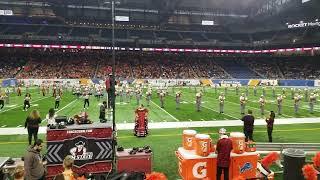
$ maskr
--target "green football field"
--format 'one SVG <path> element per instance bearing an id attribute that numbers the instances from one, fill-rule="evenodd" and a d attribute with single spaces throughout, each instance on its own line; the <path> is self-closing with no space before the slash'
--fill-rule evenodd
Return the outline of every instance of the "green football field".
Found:
<path id="1" fill-rule="evenodd" d="M 169 95 L 165 97 L 165 108 L 160 108 L 160 102 L 154 90 L 149 108 L 149 116 L 150 122 L 164 122 L 187 121 L 200 121 L 231 120 L 241 118 L 239 102 L 240 93 L 246 92 L 243 86 L 237 96 L 234 88 L 229 88 L 226 97 L 224 114 L 218 114 L 219 109 L 218 98 L 220 92 L 224 92 L 224 88 L 218 88 L 217 93 L 213 88 L 207 87 L 177 87 L 168 89 Z M 22 111 L 23 105 L 23 96 L 19 97 L 12 93 L 10 97 L 10 104 L 6 104 L 4 108 L 0 112 L 0 127 L 12 127 L 23 126 L 25 119 L 32 109 L 38 109 L 43 119 L 50 108 L 54 107 L 54 99 L 50 94 L 43 97 L 39 92 L 38 87 L 30 90 L 32 95 L 31 108 L 26 112 Z M 277 118 L 310 117 L 320 117 L 320 103 L 316 104 L 314 114 L 309 114 L 309 105 L 303 98 L 300 105 L 300 109 L 298 114 L 294 114 L 293 103 L 291 96 L 290 88 L 286 88 L 286 98 L 283 103 L 283 109 L 282 116 L 277 116 Z M 65 91 L 60 102 L 60 107 L 57 111 L 57 115 L 65 115 L 70 117 L 83 111 L 83 98 L 77 99 L 71 92 Z M 116 123 L 129 123 L 134 121 L 134 111 L 138 106 L 134 95 L 130 101 L 120 102 L 119 97 L 116 100 Z M 253 89 L 250 88 L 246 109 L 251 109 L 257 119 L 265 117 L 260 115 L 259 103 L 258 102 L 259 98 L 262 93 L 262 89 L 258 88 L 257 96 L 253 96 Z M 89 113 L 89 119 L 96 121 L 99 115 L 99 105 L 103 100 L 98 101 L 93 95 L 90 99 L 90 108 L 85 110 Z M 277 111 L 276 98 L 272 96 L 272 90 L 267 88 L 266 93 L 266 99 L 267 103 L 265 107 L 265 112 L 272 110 Z M 195 105 L 195 95 L 198 90 L 203 90 L 204 94 L 202 101 L 202 108 L 201 112 L 196 112 Z M 176 110 L 175 97 L 175 91 L 182 90 L 182 102 L 179 110 Z M 282 88 L 277 88 L 276 94 L 282 93 Z M 145 96 L 140 103 L 146 104 Z M 301 95 L 304 95 L 303 90 Z"/>
<path id="2" fill-rule="evenodd" d="M 138 138 L 132 135 L 132 131 L 127 130 L 118 131 L 118 145 L 126 148 L 141 147 L 148 145 L 152 147 L 153 151 L 153 171 L 162 172 L 167 175 L 169 180 L 175 180 L 179 178 L 178 171 L 178 162 L 174 152 L 181 146 L 182 136 L 181 136 L 183 129 L 150 129 L 150 135 L 144 138 Z M 294 125 L 278 125 L 274 127 L 273 137 L 275 142 L 285 143 L 285 142 L 308 143 L 320 143 L 319 136 L 320 138 L 320 128 L 319 124 L 296 124 Z M 0 156 L 21 157 L 23 156 L 27 147 L 27 135 L 14 135 L 12 136 L 0 136 Z M 266 142 L 267 140 L 266 126 L 255 126 L 254 137 L 257 142 Z M 216 127 L 212 128 L 193 128 L 200 133 L 210 134 L 215 143 L 218 137 L 217 131 L 220 127 Z M 241 131 L 242 127 L 227 127 L 228 132 L 237 131 Z M 276 179 L 278 180 L 282 179 L 280 173 Z M 40 138 L 45 139 L 45 135 L 40 135 Z M 307 158 L 310 162 L 310 157 Z M 275 168 L 274 170 L 280 170 Z"/>

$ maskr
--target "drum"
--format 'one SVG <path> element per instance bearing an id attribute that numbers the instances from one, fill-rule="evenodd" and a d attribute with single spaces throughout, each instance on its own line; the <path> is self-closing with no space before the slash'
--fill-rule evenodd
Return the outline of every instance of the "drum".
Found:
<path id="1" fill-rule="evenodd" d="M 209 155 L 211 151 L 211 139 L 209 135 L 201 134 L 197 134 L 195 137 L 195 147 L 196 153 L 197 155 L 205 157 Z"/>
<path id="2" fill-rule="evenodd" d="M 183 136 L 182 140 L 183 148 L 187 150 L 194 150 L 195 142 L 196 131 L 194 130 L 184 130 L 183 132 Z"/>
<path id="3" fill-rule="evenodd" d="M 245 135 L 243 133 L 239 132 L 231 132 L 230 135 L 230 139 L 232 140 L 233 148 L 233 152 L 237 154 L 241 154 L 244 153 L 245 149 Z"/>

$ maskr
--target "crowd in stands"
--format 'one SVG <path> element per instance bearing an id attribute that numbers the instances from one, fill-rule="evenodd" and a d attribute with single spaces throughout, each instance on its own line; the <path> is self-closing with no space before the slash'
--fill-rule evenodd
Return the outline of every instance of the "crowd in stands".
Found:
<path id="1" fill-rule="evenodd" d="M 264 58 L 263 57 L 258 59 L 256 57 L 254 58 L 248 59 L 248 60 L 244 62 L 255 72 L 261 76 L 263 78 L 274 79 L 283 78 L 283 75 L 278 65 L 276 60 L 269 58 L 266 59 Z"/>
<path id="2" fill-rule="evenodd" d="M 260 57 L 256 56 L 248 57 L 234 57 L 230 56 L 226 57 L 206 54 L 192 53 L 168 53 L 136 52 L 116 52 L 116 77 L 121 78 L 171 78 L 175 79 L 184 78 L 213 78 L 217 79 L 244 78 L 254 78 L 252 77 L 245 77 L 250 75 L 255 78 L 282 79 L 314 79 L 320 76 L 320 64 L 317 60 L 317 56 L 313 57 L 308 57 L 304 56 L 298 57 Z M 47 78 L 51 79 L 58 78 L 103 78 L 112 72 L 112 57 L 110 53 L 106 51 L 88 50 L 75 50 L 31 49 L 10 49 L 6 50 L 2 49 L 0 52 L 0 79 L 5 78 Z M 240 71 L 244 77 L 240 76 Z"/>
<path id="3" fill-rule="evenodd" d="M 15 51 L 11 49 L 12 50 L 1 50 L 0 52 L 1 56 L 0 57 L 0 79 L 4 77 L 8 78 L 12 78 L 16 76 L 16 75 L 21 69 L 26 62 L 28 60 L 22 56 Z"/>

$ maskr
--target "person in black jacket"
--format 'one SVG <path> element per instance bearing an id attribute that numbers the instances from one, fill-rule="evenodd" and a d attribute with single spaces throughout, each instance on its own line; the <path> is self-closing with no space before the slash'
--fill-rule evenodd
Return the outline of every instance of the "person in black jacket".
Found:
<path id="1" fill-rule="evenodd" d="M 35 110 L 34 109 L 26 119 L 25 124 L 25 128 L 27 128 L 28 132 L 28 139 L 29 145 L 31 145 L 32 137 L 33 136 L 34 136 L 34 140 L 35 142 L 38 138 L 38 134 L 39 124 L 41 123 L 41 119 L 40 116 L 39 111 Z"/>
<path id="2" fill-rule="evenodd" d="M 275 115 L 274 111 L 271 111 L 270 114 L 269 118 L 266 118 L 267 128 L 269 142 L 272 142 L 272 135 L 273 127 L 274 123 Z"/>
<path id="3" fill-rule="evenodd" d="M 253 137 L 254 123 L 254 119 L 255 119 L 253 115 L 252 116 L 252 111 L 250 110 L 248 110 L 248 115 L 243 116 L 243 118 L 241 119 L 244 123 L 243 132 L 244 130 L 245 138 L 246 143 L 248 140 L 252 140 L 253 142 Z"/>

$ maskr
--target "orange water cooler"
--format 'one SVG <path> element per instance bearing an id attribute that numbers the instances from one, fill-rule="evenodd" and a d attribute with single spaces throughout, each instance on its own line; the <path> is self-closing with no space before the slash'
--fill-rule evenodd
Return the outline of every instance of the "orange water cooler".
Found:
<path id="1" fill-rule="evenodd" d="M 233 148 L 233 152 L 237 154 L 240 154 L 245 152 L 245 135 L 243 133 L 239 132 L 231 132 L 230 135 L 230 139 L 232 140 Z"/>
<path id="2" fill-rule="evenodd" d="M 232 172 L 232 178 L 235 178 L 239 176 L 245 177 L 247 179 L 256 178 L 257 166 L 257 164 L 259 157 L 258 153 L 254 152 L 245 152 L 241 154 L 239 154 L 231 153 L 231 164 L 230 169 Z"/>
<path id="3" fill-rule="evenodd" d="M 205 179 L 210 180 L 215 180 L 216 174 L 216 155 L 215 153 L 211 153 L 206 157 L 196 155 L 195 151 L 185 150 L 184 148 L 180 147 L 176 153 L 176 155 L 178 159 L 179 168 L 178 169 L 180 175 L 183 180 L 201 180 Z"/>
<path id="4" fill-rule="evenodd" d="M 195 138 L 196 134 L 197 134 L 195 130 L 185 130 L 183 131 L 182 142 L 183 148 L 187 150 L 194 150 L 195 144 Z"/>

